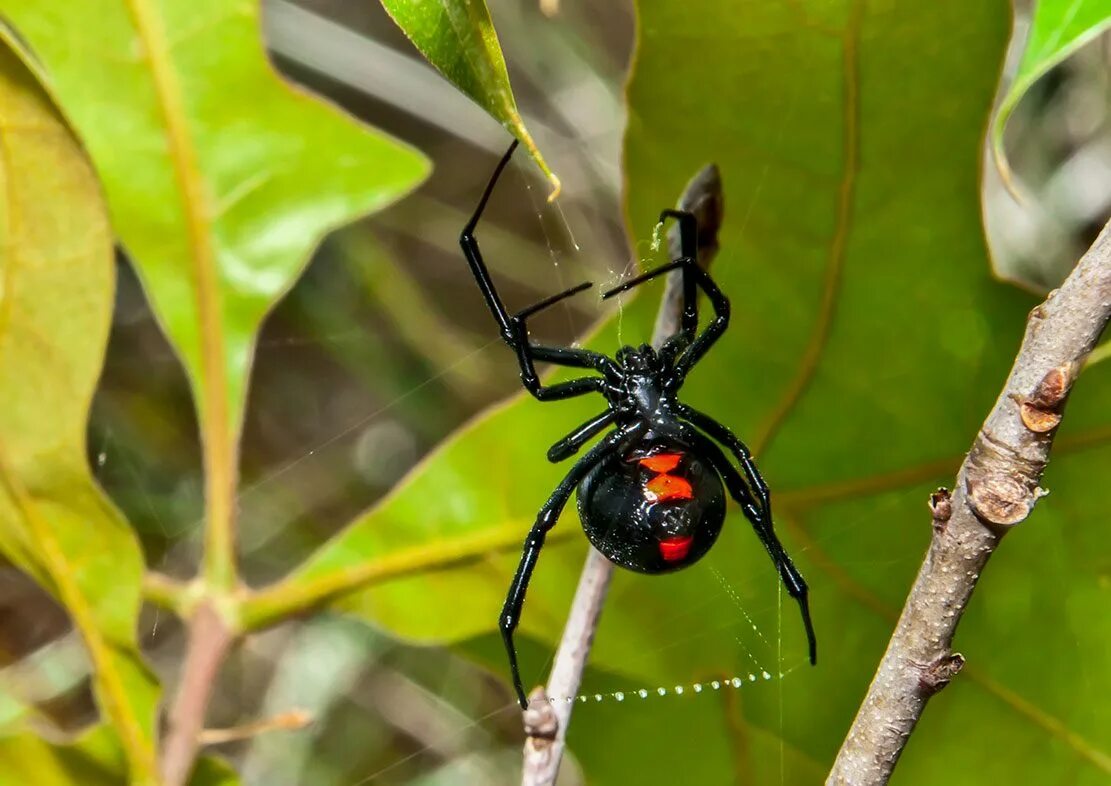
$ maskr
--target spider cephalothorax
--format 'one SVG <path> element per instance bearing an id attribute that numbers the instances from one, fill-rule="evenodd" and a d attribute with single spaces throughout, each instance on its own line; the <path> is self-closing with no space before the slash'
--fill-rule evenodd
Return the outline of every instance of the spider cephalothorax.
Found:
<path id="1" fill-rule="evenodd" d="M 807 635 L 811 663 L 816 662 L 816 640 L 809 614 L 807 586 L 773 531 L 769 491 L 745 446 L 727 427 L 677 400 L 684 378 L 728 327 L 731 305 L 709 275 L 697 263 L 697 221 L 692 213 L 665 209 L 660 218 L 679 221 L 682 257 L 631 280 L 602 295 L 605 299 L 672 270 L 682 270 L 683 302 L 680 331 L 657 350 L 646 344 L 621 347 L 613 358 L 582 348 L 542 346 L 530 342 L 526 322 L 530 315 L 592 286 L 584 283 L 512 315 L 506 310 L 485 265 L 473 233 L 492 191 L 517 144 L 513 143 L 498 165 L 460 239 L 463 252 L 507 344 L 517 354 L 523 386 L 540 401 L 559 400 L 592 393 L 603 394 L 608 408 L 549 448 L 549 461 L 564 461 L 605 430 L 612 429 L 579 459 L 542 507 L 524 545 L 522 557 L 499 620 L 519 703 L 527 707 L 513 640 L 531 575 L 546 537 L 576 488 L 581 522 L 592 545 L 617 565 L 643 573 L 663 573 L 690 566 L 707 553 L 719 536 L 725 516 L 725 489 L 739 505 L 772 559 L 789 594 L 798 602 Z M 542 385 L 533 363 L 541 360 L 595 373 L 552 385 Z M 714 308 L 714 317 L 703 331 L 698 331 L 697 292 L 700 288 Z M 728 459 L 718 443 L 733 453 L 741 472 Z"/>
<path id="2" fill-rule="evenodd" d="M 626 346 L 619 349 L 615 355 L 616 361 L 628 375 L 643 374 L 655 374 L 662 370 L 660 357 L 652 346 L 648 344 L 642 344 L 638 347 Z"/>

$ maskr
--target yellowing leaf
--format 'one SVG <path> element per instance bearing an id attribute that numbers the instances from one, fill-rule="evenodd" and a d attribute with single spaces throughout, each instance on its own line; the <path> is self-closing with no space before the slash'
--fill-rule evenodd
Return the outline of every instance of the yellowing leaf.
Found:
<path id="1" fill-rule="evenodd" d="M 327 230 L 397 199 L 424 177 L 428 166 L 420 155 L 282 83 L 268 64 L 260 37 L 257 2 L 250 0 L 87 0 L 78 4 L 11 0 L 4 11 L 41 64 L 50 86 L 86 146 L 103 183 L 116 232 L 136 265 L 153 307 L 182 358 L 195 389 L 205 451 L 207 524 L 206 573 L 210 585 L 227 589 L 234 584 L 232 523 L 236 480 L 236 449 L 254 340 L 264 314 L 295 280 L 313 247 Z"/>
<path id="2" fill-rule="evenodd" d="M 134 638 L 143 565 L 139 547 L 129 527 L 93 483 L 86 461 L 85 432 L 89 406 L 103 358 L 113 302 L 114 270 L 112 238 L 96 180 L 79 147 L 35 81 L 6 47 L 0 49 L 0 249 L 0 515 L 0 550 L 66 607 L 88 650 L 95 672 L 94 686 L 101 711 L 119 735 L 135 782 L 154 782 L 154 715 L 157 692 L 153 679 L 141 661 Z"/>
<path id="3" fill-rule="evenodd" d="M 37 786 L 117 786 L 127 778 L 126 761 L 110 730 L 106 727 L 99 727 L 84 733 L 72 744 L 53 744 L 31 733 L 24 733 L 0 738 L 0 759 L 5 764 L 0 772 L 0 786 L 23 786 L 28 783 Z"/>

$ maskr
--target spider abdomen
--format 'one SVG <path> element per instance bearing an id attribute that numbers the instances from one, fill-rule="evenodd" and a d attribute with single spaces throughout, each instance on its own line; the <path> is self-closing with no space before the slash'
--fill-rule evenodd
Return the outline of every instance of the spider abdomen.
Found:
<path id="1" fill-rule="evenodd" d="M 725 514 L 724 490 L 718 473 L 685 443 L 670 439 L 639 446 L 626 453 L 615 455 L 594 467 L 578 487 L 578 508 L 584 530 L 594 547 L 616 564 L 641 573 L 664 573 L 687 567 L 700 559 L 712 547 L 720 532 Z"/>

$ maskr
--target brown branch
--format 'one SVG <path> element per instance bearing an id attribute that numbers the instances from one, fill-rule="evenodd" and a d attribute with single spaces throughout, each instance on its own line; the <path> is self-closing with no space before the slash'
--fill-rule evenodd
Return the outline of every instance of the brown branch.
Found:
<path id="1" fill-rule="evenodd" d="M 522 786 L 551 786 L 555 783 L 565 747 L 565 740 L 573 705 L 568 699 L 575 697 L 578 692 L 614 567 L 610 561 L 590 547 L 546 688 L 538 687 L 530 695 L 530 705 L 524 714 L 525 738 Z M 696 214 L 699 226 L 698 262 L 707 268 L 718 250 L 717 236 L 723 214 L 723 199 L 720 175 L 715 165 L 707 165 L 687 184 L 678 207 Z M 682 304 L 682 285 L 679 270 L 669 276 L 653 332 L 653 343 L 657 348 L 678 330 Z M 671 259 L 680 257 L 678 232 L 674 226 L 668 236 Z"/>
<path id="2" fill-rule="evenodd" d="M 188 624 L 188 643 L 180 682 L 169 718 L 168 728 L 162 752 L 162 768 L 163 786 L 183 786 L 188 780 L 200 745 L 206 710 L 220 666 L 234 638 L 230 628 L 209 600 L 198 605 Z"/>
<path id="3" fill-rule="evenodd" d="M 983 569 L 1005 533 L 1027 517 L 1038 499 L 1046 493 L 1038 486 L 1069 391 L 1082 365 L 1111 316 L 1111 227 L 1109 223 L 1063 285 L 1031 312 L 1022 344 L 1003 390 L 959 470 L 953 495 L 942 489 L 930 497 L 934 537 L 872 683 L 828 777 L 827 784 L 862 786 L 886 784 L 929 698 L 944 687 L 960 671 L 965 659 L 951 650 L 954 633 Z"/>

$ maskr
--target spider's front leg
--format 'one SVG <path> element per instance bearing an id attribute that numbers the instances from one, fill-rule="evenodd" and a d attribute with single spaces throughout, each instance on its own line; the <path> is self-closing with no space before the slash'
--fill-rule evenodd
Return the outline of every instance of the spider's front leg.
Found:
<path id="1" fill-rule="evenodd" d="M 529 339 L 526 322 L 528 317 L 590 287 L 590 283 L 580 284 L 512 315 L 508 312 L 485 263 L 474 232 L 497 182 L 508 163 L 517 145 L 515 140 L 500 161 L 485 189 L 473 215 L 460 234 L 460 246 L 487 305 L 498 324 L 502 339 L 516 352 L 524 386 L 539 400 L 557 400 L 600 391 L 601 380 L 585 378 L 548 386 L 542 384 L 534 365 L 534 361 L 544 361 L 561 365 L 597 371 L 611 378 L 620 372 L 615 363 L 600 353 L 573 347 L 549 347 L 532 344 Z"/>
<path id="2" fill-rule="evenodd" d="M 681 350 L 668 377 L 665 385 L 670 393 L 677 392 L 689 372 L 724 333 L 730 323 L 731 307 L 729 299 L 720 289 L 707 272 L 699 266 L 694 258 L 685 256 L 633 278 L 603 293 L 604 300 L 631 289 L 659 276 L 678 269 L 683 271 L 684 305 L 681 331 L 664 345 L 671 351 Z M 695 286 L 703 291 L 714 309 L 714 316 L 705 329 L 696 335 L 697 323 L 697 302 Z M 664 211 L 664 216 L 675 214 L 693 219 L 693 215 L 675 211 Z M 695 239 L 684 243 L 697 242 Z"/>
<path id="3" fill-rule="evenodd" d="M 513 338 L 509 343 L 517 354 L 522 384 L 539 401 L 561 400 L 593 392 L 602 393 L 607 381 L 614 382 L 620 379 L 620 370 L 611 359 L 599 353 L 575 347 L 554 347 L 532 344 L 529 338 L 526 321 L 528 316 L 548 304 L 547 301 L 510 317 L 510 332 Z M 560 365 L 597 371 L 604 376 L 598 377 L 585 377 L 545 386 L 542 382 L 534 365 L 535 361 L 551 362 Z M 561 299 L 585 288 L 581 285 L 555 297 Z"/>
<path id="4" fill-rule="evenodd" d="M 690 259 L 697 266 L 698 254 L 698 219 L 692 212 L 682 210 L 666 209 L 660 213 L 659 221 L 661 225 L 670 217 L 679 223 L 681 259 Z M 697 332 L 698 320 L 697 294 L 695 277 L 688 268 L 684 267 L 682 280 L 683 292 L 683 308 L 680 321 L 681 333 L 691 341 Z"/>
<path id="5" fill-rule="evenodd" d="M 518 625 L 527 589 L 541 549 L 548 533 L 557 521 L 563 509 L 576 487 L 599 462 L 632 443 L 645 428 L 644 424 L 634 423 L 614 431 L 591 449 L 577 462 L 551 495 L 538 514 L 536 520 L 525 541 L 521 560 L 515 574 L 499 619 L 499 626 L 508 657 L 515 691 L 522 709 L 527 709 L 528 703 L 520 675 L 513 635 Z"/>

